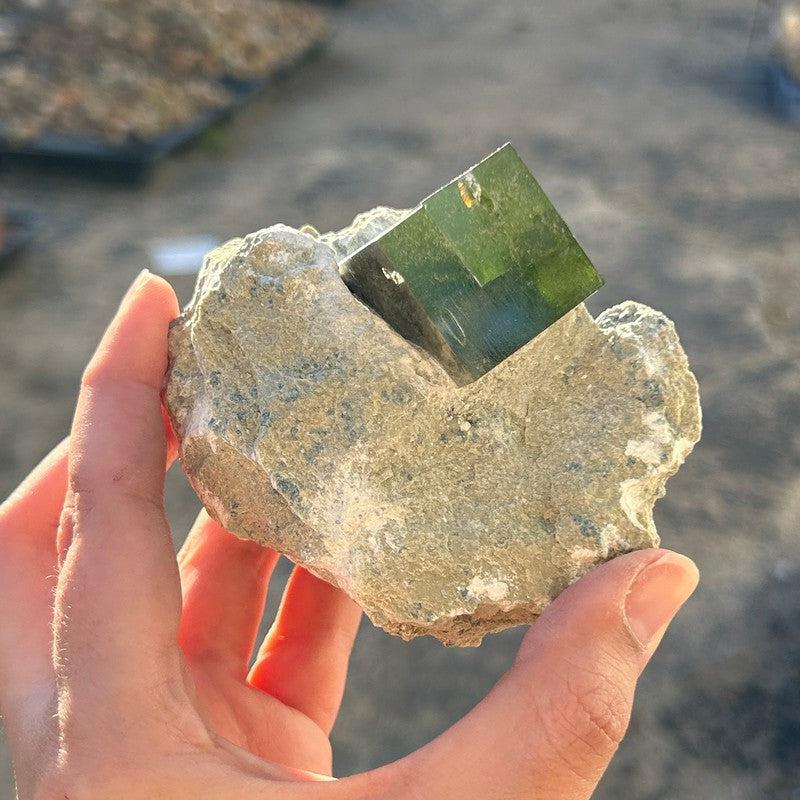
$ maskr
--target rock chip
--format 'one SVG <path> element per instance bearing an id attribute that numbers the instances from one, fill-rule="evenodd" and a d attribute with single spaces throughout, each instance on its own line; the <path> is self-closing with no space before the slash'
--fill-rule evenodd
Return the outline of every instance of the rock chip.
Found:
<path id="1" fill-rule="evenodd" d="M 378 210 L 362 216 L 340 234 L 313 235 L 278 225 L 226 243 L 207 256 L 193 299 L 172 327 L 165 399 L 180 442 L 183 468 L 209 512 L 233 533 L 271 546 L 347 592 L 379 627 L 406 638 L 429 633 L 449 645 L 478 645 L 486 633 L 531 621 L 565 588 L 592 567 L 622 553 L 659 544 L 651 509 L 701 434 L 698 389 L 672 323 L 660 313 L 635 302 L 622 303 L 593 319 L 582 304 L 474 384 L 459 388 L 427 354 L 407 342 L 349 292 L 338 275 L 337 260 L 377 235 L 405 212 Z"/>

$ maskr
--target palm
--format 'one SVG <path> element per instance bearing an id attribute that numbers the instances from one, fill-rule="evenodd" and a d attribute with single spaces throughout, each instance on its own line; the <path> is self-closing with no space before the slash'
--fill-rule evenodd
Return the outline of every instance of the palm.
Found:
<path id="1" fill-rule="evenodd" d="M 331 775 L 332 759 L 328 735 L 336 717 L 346 677 L 347 659 L 361 616 L 360 608 L 341 592 L 298 566 L 289 578 L 277 616 L 255 657 L 255 664 L 250 668 L 269 581 L 279 555 L 274 551 L 237 539 L 202 511 L 179 554 L 178 567 L 182 596 L 179 642 L 194 683 L 198 710 L 218 736 L 272 763 L 319 774 Z"/>
<path id="2" fill-rule="evenodd" d="M 272 696 L 251 686 L 243 679 L 237 679 L 226 673 L 190 658 L 190 668 L 202 707 L 216 732 L 234 744 L 268 761 L 322 774 L 330 774 L 332 757 L 328 735 L 309 717 Z"/>

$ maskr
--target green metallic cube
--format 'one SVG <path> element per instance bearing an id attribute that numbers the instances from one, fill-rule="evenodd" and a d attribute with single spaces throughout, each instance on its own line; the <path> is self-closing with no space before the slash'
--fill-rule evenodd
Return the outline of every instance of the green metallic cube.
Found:
<path id="1" fill-rule="evenodd" d="M 507 144 L 426 199 L 403 220 L 347 258 L 339 267 L 344 281 L 355 295 L 381 315 L 396 331 L 434 356 L 459 385 L 476 380 L 531 340 L 603 285 L 602 279 L 514 148 Z"/>

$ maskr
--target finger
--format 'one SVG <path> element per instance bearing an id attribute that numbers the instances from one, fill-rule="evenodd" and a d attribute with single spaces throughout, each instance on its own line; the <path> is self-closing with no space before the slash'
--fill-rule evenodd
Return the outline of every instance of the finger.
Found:
<path id="1" fill-rule="evenodd" d="M 57 531 L 56 542 L 59 569 L 63 563 L 72 539 L 72 519 L 71 512 L 63 515 Z M 165 472 L 172 466 L 178 455 L 178 446 L 177 437 L 172 428 L 167 412 L 162 405 L 162 416 L 166 441 L 166 449 Z M 62 503 L 67 499 L 62 498 Z"/>
<path id="2" fill-rule="evenodd" d="M 300 567 L 296 567 L 290 576 L 276 620 L 265 639 L 249 677 L 250 683 L 310 717 L 327 733 L 332 729 L 342 700 L 350 656 L 361 616 L 360 608 L 343 592 Z"/>
<path id="3" fill-rule="evenodd" d="M 167 283 L 144 272 L 129 291 L 84 374 L 71 436 L 69 488 L 63 521 L 69 545 L 56 596 L 56 647 L 64 678 L 96 694 L 103 686 L 111 696 L 123 695 L 131 688 L 160 682 L 166 658 L 178 663 L 176 641 L 180 610 L 180 591 L 175 556 L 163 508 L 164 467 L 167 456 L 160 393 L 167 362 L 167 331 L 178 310 L 175 295 Z"/>
<path id="4" fill-rule="evenodd" d="M 178 457 L 179 442 L 166 409 L 162 403 L 161 409 L 164 431 L 166 442 L 166 469 L 167 471 Z"/>
<path id="5" fill-rule="evenodd" d="M 0 607 L 3 611 L 0 633 L 0 708 L 9 726 L 17 719 L 22 720 L 28 716 L 30 705 L 43 695 L 52 694 L 54 679 L 52 663 L 52 596 L 57 571 L 56 556 L 56 530 L 64 501 L 67 479 L 67 440 L 55 448 L 0 507 Z"/>
<path id="6" fill-rule="evenodd" d="M 277 553 L 254 542 L 239 539 L 202 511 L 198 517 L 179 555 L 179 561 L 183 599 L 183 609 L 179 638 L 183 650 L 187 656 L 216 662 L 243 678 L 246 674 L 263 612 L 269 580 L 278 558 Z"/>
<path id="7" fill-rule="evenodd" d="M 535 797 L 539 800 L 588 800 L 627 729 L 636 682 L 672 618 L 697 585 L 697 569 L 690 560 L 668 551 L 649 550 L 625 555 L 593 571 L 562 594 L 528 632 L 515 665 L 477 708 L 433 743 L 397 765 L 399 781 L 414 780 L 425 787 L 415 798 Z"/>

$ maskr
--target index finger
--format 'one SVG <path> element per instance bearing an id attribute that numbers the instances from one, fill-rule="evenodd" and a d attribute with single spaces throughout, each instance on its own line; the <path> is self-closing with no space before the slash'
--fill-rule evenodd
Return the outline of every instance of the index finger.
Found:
<path id="1" fill-rule="evenodd" d="M 167 452 L 160 396 L 161 387 L 167 364 L 167 339 L 169 324 L 179 311 L 174 293 L 168 283 L 145 272 L 133 286 L 105 334 L 84 375 L 71 436 L 69 487 L 64 517 L 71 536 L 56 595 L 56 651 L 60 667 L 60 680 L 69 684 L 72 695 L 82 687 L 94 694 L 103 686 L 109 695 L 121 697 L 163 678 L 163 664 L 172 644 L 177 651 L 177 633 L 180 611 L 180 591 L 175 555 L 163 507 L 164 466 Z"/>

